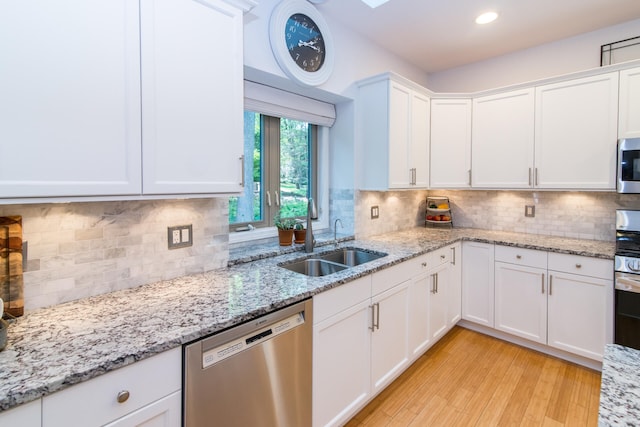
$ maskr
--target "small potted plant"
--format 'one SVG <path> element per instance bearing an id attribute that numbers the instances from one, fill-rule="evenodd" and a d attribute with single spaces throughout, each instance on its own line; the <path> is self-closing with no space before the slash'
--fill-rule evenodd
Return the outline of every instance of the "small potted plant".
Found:
<path id="1" fill-rule="evenodd" d="M 304 243 L 305 241 L 306 234 L 306 230 L 304 227 L 303 221 L 297 219 L 294 228 L 294 243 L 299 244 Z"/>
<path id="2" fill-rule="evenodd" d="M 280 246 L 288 246 L 292 245 L 294 229 L 296 223 L 294 219 L 290 218 L 281 218 L 281 211 L 279 210 L 274 217 L 274 224 L 278 230 L 279 242 Z"/>

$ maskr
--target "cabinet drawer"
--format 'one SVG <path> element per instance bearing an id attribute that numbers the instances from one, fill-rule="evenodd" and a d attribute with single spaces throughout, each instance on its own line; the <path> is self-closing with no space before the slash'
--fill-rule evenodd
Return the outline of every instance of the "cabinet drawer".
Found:
<path id="1" fill-rule="evenodd" d="M 519 265 L 527 266 L 546 269 L 547 267 L 547 252 L 537 250 L 497 245 L 495 247 L 495 261 L 497 261 Z"/>
<path id="2" fill-rule="evenodd" d="M 569 254 L 548 253 L 548 269 L 551 270 L 611 280 L 613 277 L 614 266 L 612 260 L 608 260 Z"/>
<path id="3" fill-rule="evenodd" d="M 313 321 L 314 325 L 363 301 L 371 298 L 371 277 L 370 275 L 318 294 L 313 297 Z"/>
<path id="4" fill-rule="evenodd" d="M 124 367 L 50 395 L 43 398 L 42 411 L 43 427 L 103 425 L 181 389 L 182 351 L 179 347 Z M 121 391 L 129 391 L 129 397 L 124 403 L 118 403 L 117 396 Z"/>
<path id="5" fill-rule="evenodd" d="M 372 274 L 371 295 L 374 296 L 391 288 L 413 277 L 414 273 L 412 267 L 413 263 L 408 262 L 404 262 Z"/>

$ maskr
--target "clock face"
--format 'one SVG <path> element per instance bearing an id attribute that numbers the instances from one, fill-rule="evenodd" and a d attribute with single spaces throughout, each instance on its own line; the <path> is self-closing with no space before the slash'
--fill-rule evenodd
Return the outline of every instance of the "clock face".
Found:
<path id="1" fill-rule="evenodd" d="M 290 16 L 287 21 L 285 29 L 285 39 L 289 54 L 296 64 L 303 70 L 307 72 L 317 72 L 322 66 L 326 57 L 325 41 L 316 23 L 306 15 L 301 13 L 297 13 Z"/>

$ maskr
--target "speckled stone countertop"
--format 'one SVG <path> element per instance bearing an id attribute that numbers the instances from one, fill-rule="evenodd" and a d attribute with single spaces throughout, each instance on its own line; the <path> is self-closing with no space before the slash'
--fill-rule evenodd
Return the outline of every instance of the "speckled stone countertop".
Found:
<path id="1" fill-rule="evenodd" d="M 603 361 L 598 425 L 602 427 L 625 426 L 637 426 L 640 422 L 640 351 L 619 345 L 611 344 L 606 346 Z"/>
<path id="2" fill-rule="evenodd" d="M 614 257 L 614 243 L 467 229 L 444 230 L 416 228 L 359 240 L 340 239 L 340 247 L 358 247 L 388 253 L 386 257 L 324 277 L 308 277 L 278 267 L 278 263 L 307 256 L 303 253 L 266 245 L 262 250 L 276 257 L 263 258 L 255 248 L 231 251 L 229 268 L 174 279 L 80 300 L 28 313 L 8 327 L 8 347 L 0 353 L 0 411 L 5 410 L 161 352 L 181 345 L 393 265 L 460 240 L 469 240 L 610 259 Z M 334 245 L 317 246 L 316 253 L 334 249 Z"/>

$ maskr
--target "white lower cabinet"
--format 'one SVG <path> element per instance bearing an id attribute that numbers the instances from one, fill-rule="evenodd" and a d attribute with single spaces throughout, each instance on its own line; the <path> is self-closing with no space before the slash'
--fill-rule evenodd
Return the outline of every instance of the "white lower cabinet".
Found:
<path id="1" fill-rule="evenodd" d="M 494 324 L 494 244 L 466 241 L 462 243 L 462 257 L 463 261 L 462 274 L 462 319 L 493 328 Z"/>
<path id="2" fill-rule="evenodd" d="M 44 397 L 42 401 L 42 427 L 75 426 L 82 427 L 104 425 L 119 426 L 151 426 L 176 427 L 180 425 L 181 413 L 182 352 L 179 347 L 127 366 Z"/>
<path id="3" fill-rule="evenodd" d="M 548 332 L 548 345 L 569 352 L 593 359 L 602 360 L 605 344 L 613 342 L 613 300 L 614 292 L 612 279 L 613 269 L 610 260 L 594 259 L 587 259 L 583 257 L 561 254 L 549 253 Z"/>
<path id="4" fill-rule="evenodd" d="M 38 427 L 41 427 L 41 399 L 37 399 L 37 400 L 30 402 L 0 413 L 0 426 Z"/>
<path id="5" fill-rule="evenodd" d="M 500 246 L 496 246 L 495 279 L 495 329 L 574 354 L 596 360 L 602 361 L 605 344 L 613 342 L 613 266 L 611 261 L 580 256 Z"/>

